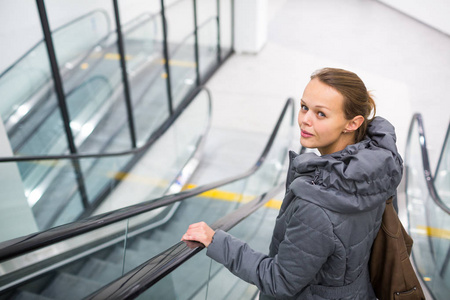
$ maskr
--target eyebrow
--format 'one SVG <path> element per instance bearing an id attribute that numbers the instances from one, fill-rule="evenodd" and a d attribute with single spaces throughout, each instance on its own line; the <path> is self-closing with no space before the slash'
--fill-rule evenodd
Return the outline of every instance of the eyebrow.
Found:
<path id="1" fill-rule="evenodd" d="M 331 109 L 327 107 L 322 105 L 316 105 L 318 106 L 314 106 L 314 108 L 325 109 L 329 110 Z M 302 99 L 301 98 L 301 102 L 306 103 L 304 104 L 308 104 Z"/>

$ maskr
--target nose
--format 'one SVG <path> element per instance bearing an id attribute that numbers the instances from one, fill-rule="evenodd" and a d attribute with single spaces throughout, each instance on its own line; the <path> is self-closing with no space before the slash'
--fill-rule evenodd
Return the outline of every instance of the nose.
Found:
<path id="1" fill-rule="evenodd" d="M 299 114 L 298 120 L 300 127 L 302 124 L 306 126 L 311 126 L 311 117 L 309 109 L 308 111 L 300 111 Z"/>

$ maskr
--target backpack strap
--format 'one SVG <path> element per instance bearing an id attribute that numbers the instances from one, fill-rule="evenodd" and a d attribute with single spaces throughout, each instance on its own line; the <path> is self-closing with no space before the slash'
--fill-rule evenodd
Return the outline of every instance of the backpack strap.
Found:
<path id="1" fill-rule="evenodd" d="M 331 287 L 319 285 L 310 285 L 311 291 L 313 295 L 317 295 L 323 298 L 330 299 L 338 299 L 347 297 L 354 296 L 358 289 L 366 284 L 369 284 L 370 282 L 367 268 L 364 269 L 353 282 L 347 285 L 335 287 Z"/>

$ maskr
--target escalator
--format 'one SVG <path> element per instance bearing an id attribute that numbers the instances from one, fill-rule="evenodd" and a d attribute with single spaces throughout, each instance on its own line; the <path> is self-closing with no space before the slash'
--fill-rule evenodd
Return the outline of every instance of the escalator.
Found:
<path id="1" fill-rule="evenodd" d="M 450 292 L 450 270 L 449 266 L 450 254 L 450 196 L 449 192 L 450 184 L 450 141 L 449 137 L 450 129 L 449 125 L 438 163 L 434 176 L 430 166 L 422 118 L 420 114 L 416 114 L 411 123 L 408 139 L 405 159 L 406 167 L 406 190 L 409 231 L 414 241 L 412 256 L 419 275 L 434 299 L 447 299 Z"/>
<path id="2" fill-rule="evenodd" d="M 293 115 L 285 112 L 293 107 L 289 100 L 263 153 L 253 168 L 245 173 L 231 178 L 143 203 L 126 209 L 62 227 L 62 232 L 72 225 L 78 231 L 65 237 L 58 232 L 43 233 L 51 242 L 43 242 L 30 248 L 26 244 L 35 237 L 26 237 L 1 244 L 0 254 L 2 269 L 33 257 L 40 256 L 57 246 L 70 249 L 63 253 L 12 271 L 0 277 L 1 299 L 58 299 L 62 297 L 69 299 L 252 299 L 257 293 L 256 288 L 238 279 L 220 265 L 203 255 L 194 255 L 202 250 L 201 245 L 192 249 L 178 240 L 191 222 L 206 221 L 215 229 L 229 230 L 233 235 L 247 241 L 256 251 L 266 251 L 277 213 L 274 202 L 267 204 L 268 200 L 283 191 L 282 178 L 285 172 L 282 167 L 287 149 L 287 133 L 291 131 Z M 426 148 L 423 126 L 420 116 L 415 115 L 411 124 L 405 159 L 406 167 L 406 187 L 409 230 L 414 239 L 413 258 L 418 272 L 434 299 L 445 299 L 448 294 L 448 249 L 448 210 L 449 130 L 446 137 L 435 176 L 431 176 Z M 78 229 L 81 222 L 88 227 L 92 224 L 97 224 L 91 229 Z M 178 203 L 176 210 L 166 204 Z M 120 217 L 113 216 L 120 213 L 125 214 Z"/>
<path id="3" fill-rule="evenodd" d="M 182 233 L 190 223 L 202 220 L 212 223 L 220 224 L 223 217 L 257 204 L 241 227 L 236 227 L 236 235 L 251 240 L 256 249 L 262 250 L 266 248 L 277 212 L 273 205 L 255 210 L 265 203 L 260 200 L 275 196 L 283 185 L 284 169 L 294 121 L 294 107 L 293 100 L 289 98 L 263 152 L 253 167 L 245 173 L 236 176 L 179 193 L 148 201 L 115 211 L 82 220 L 32 235 L 5 242 L 0 245 L 1 270 L 3 274 L 0 278 L 1 299 L 80 299 L 92 293 L 153 257 L 157 257 L 180 239 Z M 191 281 L 200 282 L 202 285 L 194 285 L 188 280 L 180 280 L 186 275 L 174 273 L 167 276 L 148 292 L 155 298 L 196 298 L 203 294 L 207 283 L 207 269 L 211 268 L 215 280 L 221 281 L 228 275 L 215 265 L 195 264 L 184 264 L 177 272 L 187 266 Z M 226 281 L 236 288 L 232 290 L 253 293 L 245 286 L 238 287 L 240 282 Z"/>
<path id="4" fill-rule="evenodd" d="M 48 229 L 90 215 L 105 200 L 120 178 L 134 166 L 139 157 L 136 153 L 100 159 L 88 154 L 121 153 L 134 147 L 128 123 L 134 123 L 137 148 L 145 146 L 153 136 L 173 115 L 176 110 L 184 107 L 186 99 L 191 97 L 199 83 L 192 40 L 195 33 L 216 24 L 216 19 L 210 19 L 178 43 L 170 43 L 169 61 L 171 77 L 171 102 L 167 90 L 167 78 L 163 49 L 165 40 L 161 33 L 163 21 L 162 15 L 145 13 L 121 26 L 126 52 L 126 71 L 131 89 L 130 101 L 133 113 L 132 121 L 126 113 L 126 102 L 119 61 L 116 30 L 111 31 L 111 22 L 103 10 L 95 10 L 72 21 L 52 32 L 65 94 L 65 100 L 70 118 L 69 122 L 77 153 L 83 157 L 80 161 L 58 160 L 42 162 L 42 156 L 69 155 L 69 150 L 49 66 L 44 58 L 46 54 L 44 41 L 39 42 L 10 68 L 0 76 L 0 91 L 9 100 L 1 105 L 0 110 L 14 155 L 23 156 L 38 156 L 36 160 L 22 161 L 17 163 L 25 188 L 25 193 L 40 230 Z M 198 47 L 205 57 L 217 57 L 218 47 Z M 211 72 L 220 61 L 216 60 L 214 65 L 207 65 L 205 72 Z M 81 33 L 88 35 L 84 40 L 70 38 Z M 165 7 L 169 12 L 171 7 L 180 4 L 175 3 Z M 27 88 L 23 88 L 23 82 L 28 82 Z M 178 163 L 173 161 L 169 165 Z"/>
<path id="5" fill-rule="evenodd" d="M 449 175 L 450 125 L 445 139 L 435 176 L 433 176 L 430 168 L 422 119 L 420 115 L 414 115 L 410 128 L 405 158 L 406 168 L 406 189 L 409 232 L 414 239 L 413 258 L 417 271 L 430 294 L 433 299 L 448 299 L 450 285 L 448 265 L 450 257 L 449 230 L 450 213 L 448 191 L 450 186 Z M 201 246 L 191 251 L 182 243 L 178 243 L 145 263 L 126 274 L 121 278 L 85 298 L 86 299 L 103 299 L 107 298 L 128 299 L 155 299 L 164 298 L 164 291 L 169 290 L 167 282 L 176 282 L 172 294 L 167 294 L 167 299 L 255 299 L 257 292 L 254 287 L 235 277 L 222 266 L 203 255 L 192 256 L 201 250 Z M 261 249 L 253 244 L 252 237 L 262 234 L 270 236 L 272 231 L 262 227 L 260 231 L 252 232 L 245 220 L 232 229 L 236 222 L 231 215 L 211 225 L 214 229 L 219 228 L 226 230 L 230 229 L 234 235 L 246 241 L 257 250 Z M 202 272 L 194 273 L 195 268 L 202 268 Z M 248 214 L 251 219 L 255 214 Z"/>

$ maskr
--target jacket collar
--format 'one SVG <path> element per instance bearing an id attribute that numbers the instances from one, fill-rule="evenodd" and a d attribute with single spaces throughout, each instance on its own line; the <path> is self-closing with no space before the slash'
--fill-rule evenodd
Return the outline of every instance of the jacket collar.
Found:
<path id="1" fill-rule="evenodd" d="M 368 127 L 366 138 L 361 142 L 348 146 L 343 150 L 329 155 L 319 156 L 313 153 L 308 153 L 297 155 L 291 151 L 290 155 L 291 161 L 288 174 L 287 184 L 294 194 L 302 199 L 339 213 L 354 213 L 371 210 L 382 204 L 390 197 L 394 195 L 402 177 L 403 162 L 397 151 L 395 131 L 393 126 L 386 120 L 377 116 Z"/>

